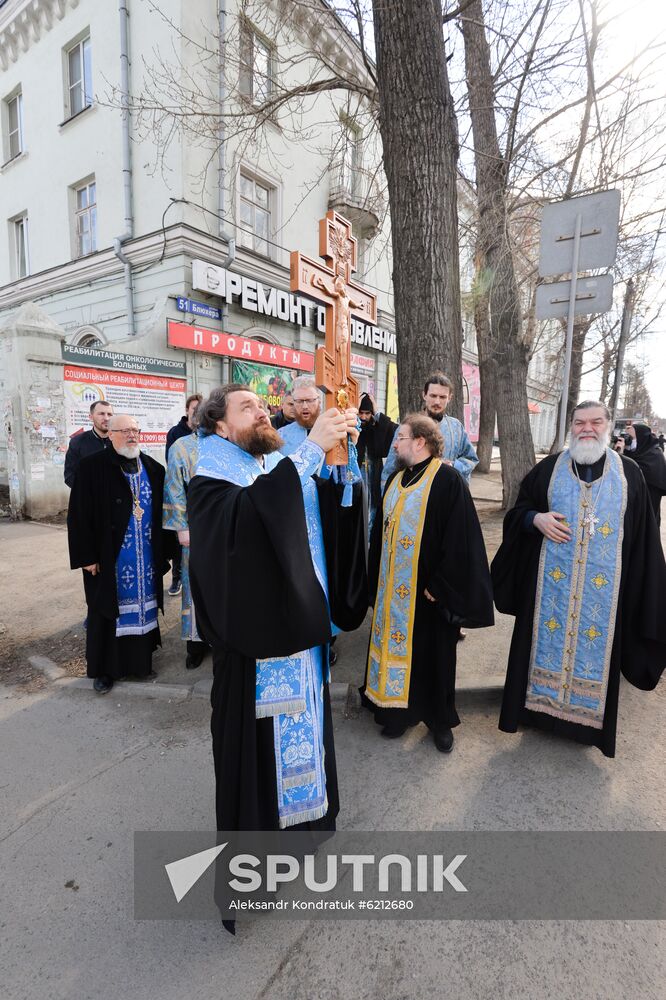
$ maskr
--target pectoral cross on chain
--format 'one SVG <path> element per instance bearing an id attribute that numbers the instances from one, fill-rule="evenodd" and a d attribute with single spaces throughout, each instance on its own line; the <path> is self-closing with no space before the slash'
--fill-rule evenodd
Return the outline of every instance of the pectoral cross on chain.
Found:
<path id="1" fill-rule="evenodd" d="M 593 510 L 587 510 L 583 518 L 583 525 L 587 526 L 589 535 L 592 538 L 596 532 L 595 524 L 599 523 L 599 518 L 595 514 Z"/>
<path id="2" fill-rule="evenodd" d="M 133 510 L 133 514 L 135 518 L 140 524 L 144 513 L 144 509 L 140 506 L 139 497 L 138 495 L 134 497 Z"/>

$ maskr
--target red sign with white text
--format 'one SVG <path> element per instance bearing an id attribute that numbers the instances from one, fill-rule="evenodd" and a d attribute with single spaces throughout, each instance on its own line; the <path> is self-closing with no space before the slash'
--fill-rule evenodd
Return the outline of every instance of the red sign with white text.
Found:
<path id="1" fill-rule="evenodd" d="M 277 365 L 309 372 L 314 371 L 314 355 L 310 353 L 235 335 L 231 335 L 221 332 L 172 320 L 167 320 L 167 341 L 169 346 L 183 349 L 233 357 L 251 361 Z"/>

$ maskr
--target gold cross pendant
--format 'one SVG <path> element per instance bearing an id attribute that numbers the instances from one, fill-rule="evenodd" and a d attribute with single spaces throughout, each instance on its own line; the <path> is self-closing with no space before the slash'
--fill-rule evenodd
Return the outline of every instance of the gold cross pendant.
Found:
<path id="1" fill-rule="evenodd" d="M 133 515 L 140 524 L 144 513 L 144 509 L 140 505 L 138 497 L 134 499 L 134 504 Z"/>

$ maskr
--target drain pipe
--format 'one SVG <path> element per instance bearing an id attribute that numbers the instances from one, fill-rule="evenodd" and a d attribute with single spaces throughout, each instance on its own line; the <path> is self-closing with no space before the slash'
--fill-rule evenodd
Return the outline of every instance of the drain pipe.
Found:
<path id="1" fill-rule="evenodd" d="M 218 96 L 219 106 L 218 155 L 218 236 L 227 243 L 227 257 L 222 266 L 227 269 L 235 259 L 236 243 L 224 229 L 224 219 L 226 207 L 226 193 L 225 189 L 226 173 L 226 131 L 224 123 L 224 113 L 226 97 L 225 65 L 226 49 L 226 0 L 219 0 L 218 6 L 219 62 Z M 228 306 L 224 300 L 221 311 L 221 318 L 224 329 L 228 315 Z"/>
<path id="2" fill-rule="evenodd" d="M 129 336 L 136 337 L 136 325 L 134 305 L 134 294 L 131 262 L 122 249 L 124 243 L 132 239 L 134 234 L 132 195 L 132 178 L 130 124 L 130 72 L 129 49 L 129 0 L 119 0 L 120 30 L 120 72 L 122 147 L 123 194 L 124 202 L 124 233 L 112 239 L 115 254 L 124 266 L 124 282 Z"/>

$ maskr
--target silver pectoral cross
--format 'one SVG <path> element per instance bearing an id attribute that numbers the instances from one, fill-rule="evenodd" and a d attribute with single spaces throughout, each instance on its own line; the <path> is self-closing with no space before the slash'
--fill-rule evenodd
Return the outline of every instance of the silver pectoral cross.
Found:
<path id="1" fill-rule="evenodd" d="M 590 538 L 594 536 L 596 531 L 595 525 L 599 522 L 599 518 L 595 515 L 594 511 L 587 511 L 583 518 L 583 525 L 587 526 Z"/>

